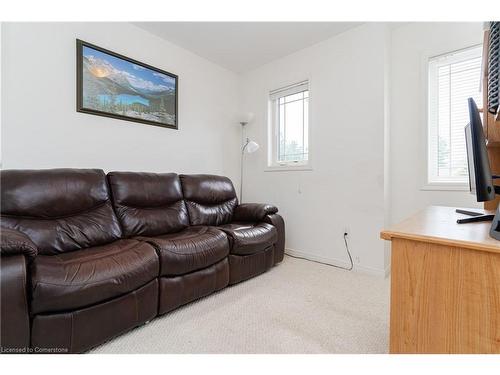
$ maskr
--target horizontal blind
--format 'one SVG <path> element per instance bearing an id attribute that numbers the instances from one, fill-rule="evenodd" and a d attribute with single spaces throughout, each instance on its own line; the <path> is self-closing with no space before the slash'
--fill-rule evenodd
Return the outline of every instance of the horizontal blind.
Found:
<path id="1" fill-rule="evenodd" d="M 493 114 L 497 113 L 499 107 L 500 95 L 499 85 L 500 75 L 500 22 L 491 22 L 490 25 L 489 44 L 488 51 L 488 111 Z"/>
<path id="2" fill-rule="evenodd" d="M 472 97 L 480 107 L 482 97 L 479 92 L 481 72 L 481 46 L 468 49 L 429 59 L 429 104 L 430 164 L 429 169 L 431 182 L 466 182 L 468 173 L 464 128 L 469 121 L 467 98 Z"/>

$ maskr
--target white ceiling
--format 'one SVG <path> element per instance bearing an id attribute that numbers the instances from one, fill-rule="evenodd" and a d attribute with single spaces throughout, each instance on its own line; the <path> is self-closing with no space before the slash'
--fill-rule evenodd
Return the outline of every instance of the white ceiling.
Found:
<path id="1" fill-rule="evenodd" d="M 329 38 L 361 24 L 348 22 L 136 22 L 135 25 L 228 69 L 238 73 L 246 72 L 279 58 Z"/>

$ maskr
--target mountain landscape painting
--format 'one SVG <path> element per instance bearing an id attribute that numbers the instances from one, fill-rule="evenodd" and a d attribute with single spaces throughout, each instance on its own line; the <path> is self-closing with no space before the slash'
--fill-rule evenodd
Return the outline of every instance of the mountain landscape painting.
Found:
<path id="1" fill-rule="evenodd" d="M 77 40 L 78 54 L 78 111 L 177 129 L 177 91 L 178 77 L 175 75 L 81 41 Z"/>

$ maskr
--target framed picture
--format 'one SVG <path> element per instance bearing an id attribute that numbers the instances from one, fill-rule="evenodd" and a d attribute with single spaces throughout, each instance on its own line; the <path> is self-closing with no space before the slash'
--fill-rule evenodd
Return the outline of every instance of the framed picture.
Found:
<path id="1" fill-rule="evenodd" d="M 77 39 L 77 111 L 92 114 L 169 128 L 178 129 L 178 76 Z"/>

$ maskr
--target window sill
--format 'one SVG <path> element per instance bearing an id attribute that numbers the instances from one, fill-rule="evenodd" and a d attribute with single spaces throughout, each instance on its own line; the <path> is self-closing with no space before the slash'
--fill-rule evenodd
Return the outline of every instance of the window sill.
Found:
<path id="1" fill-rule="evenodd" d="M 263 170 L 266 172 L 277 172 L 296 171 L 311 171 L 313 170 L 312 166 L 308 165 L 286 165 L 282 166 L 269 166 Z"/>
<path id="2" fill-rule="evenodd" d="M 429 183 L 424 185 L 419 189 L 422 191 L 458 191 L 469 192 L 470 190 L 469 186 L 468 184 L 460 183 Z"/>

